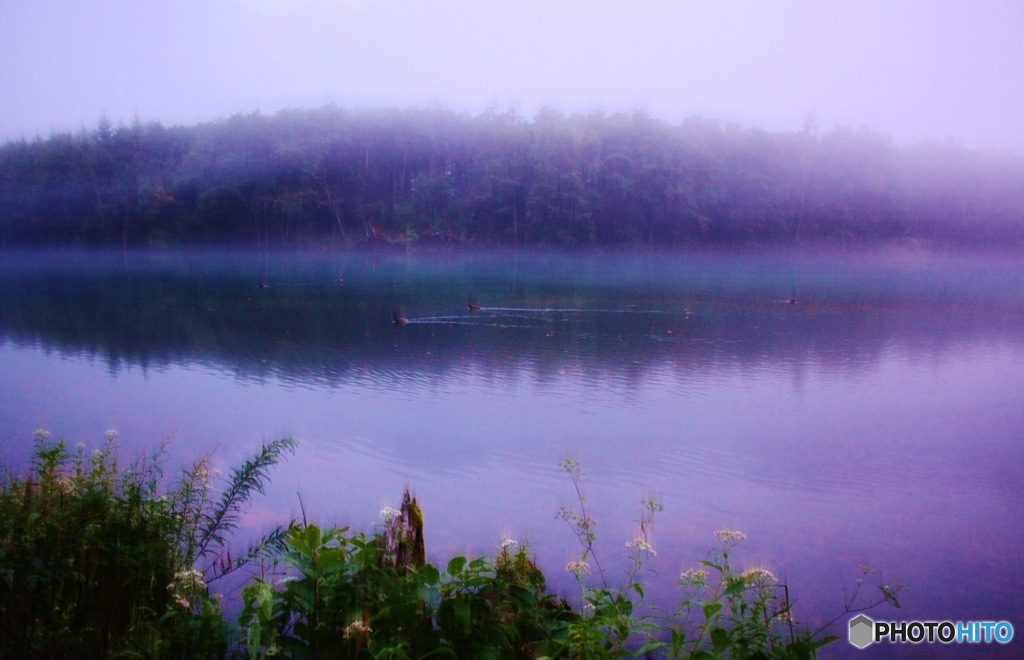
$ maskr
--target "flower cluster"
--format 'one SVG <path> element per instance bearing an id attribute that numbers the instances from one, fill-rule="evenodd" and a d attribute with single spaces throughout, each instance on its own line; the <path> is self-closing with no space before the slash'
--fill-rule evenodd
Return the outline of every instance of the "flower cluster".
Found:
<path id="1" fill-rule="evenodd" d="M 728 547 L 746 539 L 746 535 L 739 531 L 733 531 L 725 529 L 714 532 L 715 537 L 725 546 Z"/>
<path id="2" fill-rule="evenodd" d="M 743 572 L 740 576 L 744 581 L 750 584 L 773 585 L 777 582 L 776 577 L 767 569 L 759 567 L 753 567 Z"/>
<path id="3" fill-rule="evenodd" d="M 699 583 L 705 582 L 707 578 L 707 571 L 691 568 L 680 574 L 680 580 L 684 582 Z"/>
<path id="4" fill-rule="evenodd" d="M 582 560 L 580 561 L 574 561 L 567 563 L 566 570 L 574 574 L 577 579 L 584 575 L 590 574 L 590 569 L 589 565 L 586 561 Z"/>
<path id="5" fill-rule="evenodd" d="M 360 619 L 352 621 L 344 630 L 343 635 L 346 639 L 353 637 L 366 635 L 370 633 L 371 629 L 369 625 Z"/>
<path id="6" fill-rule="evenodd" d="M 385 507 L 381 510 L 380 515 L 382 520 L 385 525 L 389 525 L 400 515 L 399 511 L 391 507 Z"/>
<path id="7" fill-rule="evenodd" d="M 191 603 L 188 597 L 199 591 L 205 589 L 207 586 L 201 572 L 193 569 L 176 573 L 172 582 L 166 587 L 172 594 L 172 598 L 177 604 L 186 609 L 191 608 Z"/>
<path id="8" fill-rule="evenodd" d="M 184 588 L 189 589 L 199 589 L 207 587 L 203 575 L 200 571 L 193 569 L 192 570 L 182 571 L 175 574 L 175 583 Z"/>
<path id="9" fill-rule="evenodd" d="M 514 548 L 519 545 L 517 541 L 507 537 L 503 537 L 500 544 L 500 548 L 505 549 Z"/>
<path id="10" fill-rule="evenodd" d="M 647 553 L 653 557 L 657 554 L 652 545 L 642 538 L 637 538 L 626 543 L 626 547 Z"/>

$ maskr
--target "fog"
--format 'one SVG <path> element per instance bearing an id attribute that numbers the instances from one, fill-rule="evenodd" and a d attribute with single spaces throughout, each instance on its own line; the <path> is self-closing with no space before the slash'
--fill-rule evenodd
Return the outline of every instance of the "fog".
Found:
<path id="1" fill-rule="evenodd" d="M 167 125 L 189 124 L 243 112 L 273 113 L 285 107 L 346 106 L 443 106 L 459 112 L 514 109 L 528 117 L 544 106 L 567 112 L 647 110 L 653 117 L 674 123 L 695 115 L 773 130 L 795 130 L 809 120 L 822 128 L 868 126 L 900 143 L 951 140 L 970 146 L 1024 151 L 1024 79 L 1018 70 L 1024 58 L 1024 5 L 1015 2 L 961 3 L 844 1 L 827 3 L 689 2 L 481 2 L 378 0 L 185 0 L 173 3 L 139 3 L 126 0 L 43 0 L 33 3 L 0 3 L 0 140 L 92 128 L 103 114 L 113 122 L 159 121 Z"/>
<path id="2" fill-rule="evenodd" d="M 395 249 L 474 247 L 608 248 L 647 249 L 705 245 L 809 247 L 813 245 L 1024 246 L 1024 158 L 945 145 L 898 146 L 871 130 L 771 132 L 693 118 L 675 126 L 640 113 L 566 115 L 545 109 L 531 122 L 514 113 L 469 115 L 437 110 L 347 110 L 327 105 L 319 109 L 243 115 L 184 128 L 140 123 L 54 135 L 47 140 L 13 141 L 0 147 L 0 246 L 33 245 L 160 247 L 211 244 L 267 249 L 319 249 L 326 246 Z"/>

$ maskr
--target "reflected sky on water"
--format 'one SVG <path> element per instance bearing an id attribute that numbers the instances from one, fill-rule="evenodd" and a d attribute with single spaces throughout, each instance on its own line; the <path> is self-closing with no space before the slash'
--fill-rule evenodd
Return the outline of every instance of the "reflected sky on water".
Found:
<path id="1" fill-rule="evenodd" d="M 23 466 L 35 428 L 42 426 L 72 442 L 100 443 L 106 428 L 118 428 L 125 452 L 136 453 L 173 434 L 168 469 L 208 451 L 224 470 L 273 437 L 289 434 L 301 440 L 298 455 L 274 471 L 272 487 L 250 510 L 242 536 L 300 515 L 298 492 L 311 518 L 369 529 L 383 505 L 396 505 L 406 485 L 416 493 L 425 509 L 428 555 L 439 561 L 454 552 L 489 553 L 504 534 L 530 541 L 553 586 L 569 594 L 565 563 L 579 556 L 571 530 L 553 516 L 561 504 L 572 504 L 572 482 L 556 468 L 569 455 L 583 463 L 588 506 L 599 521 L 599 555 L 615 581 L 643 497 L 655 496 L 666 508 L 655 523 L 652 597 L 665 605 L 679 596 L 670 585 L 712 545 L 716 528 L 742 529 L 749 537 L 736 554 L 740 567 L 764 565 L 788 582 L 798 600 L 797 617 L 812 626 L 840 613 L 863 564 L 878 571 L 866 581 L 896 580 L 908 586 L 902 612 L 880 611 L 886 617 L 1022 620 L 1024 463 L 1024 268 L 1017 259 L 996 255 L 937 255 L 897 250 L 794 257 L 696 253 L 651 256 L 461 255 L 248 255 L 229 253 L 108 255 L 7 253 L 0 266 L 0 415 L 5 463 Z M 403 327 L 391 322 L 396 311 L 409 320 Z"/>

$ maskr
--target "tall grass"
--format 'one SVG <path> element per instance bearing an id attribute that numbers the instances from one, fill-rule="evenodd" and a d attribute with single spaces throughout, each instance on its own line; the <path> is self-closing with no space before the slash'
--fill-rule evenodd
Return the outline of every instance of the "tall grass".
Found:
<path id="1" fill-rule="evenodd" d="M 558 512 L 580 540 L 581 556 L 567 566 L 579 582 L 578 606 L 551 592 L 527 547 L 504 538 L 491 558 L 452 557 L 442 569 L 426 562 L 422 510 L 407 491 L 399 510 L 385 508 L 379 525 L 368 533 L 295 522 L 272 532 L 235 558 L 228 547 L 245 503 L 265 488 L 271 467 L 296 450 L 293 439 L 272 441 L 223 480 L 216 479 L 205 456 L 165 484 L 161 468 L 163 448 L 128 465 L 120 465 L 114 432 L 100 449 L 88 453 L 81 444 L 73 451 L 39 431 L 27 476 L 6 475 L 0 489 L 0 658 L 144 658 L 277 657 L 300 658 L 608 658 L 631 657 L 702 658 L 808 658 L 837 638 L 796 629 L 788 591 L 767 568 L 734 570 L 732 554 L 744 535 L 724 529 L 716 533 L 720 546 L 678 577 L 679 605 L 667 612 L 645 605 L 645 562 L 655 554 L 650 535 L 660 504 L 644 500 L 623 583 L 612 587 L 594 552 L 595 526 L 586 506 L 580 465 L 568 460 L 561 465 L 572 481 L 578 505 Z M 209 585 L 257 558 L 258 572 L 244 583 L 238 624 L 227 622 Z M 882 585 L 876 603 L 846 603 L 844 614 L 898 601 L 899 586 Z"/>
<path id="2" fill-rule="evenodd" d="M 162 490 L 161 450 L 127 465 L 120 465 L 115 433 L 110 432 L 103 447 L 87 453 L 81 443 L 71 452 L 63 441 L 50 442 L 45 431 L 37 431 L 31 468 L 24 478 L 6 474 L 0 489 L 0 656 L 13 658 L 176 657 L 223 655 L 228 651 L 229 630 L 206 584 L 243 563 L 226 555 L 226 542 L 242 508 L 254 492 L 261 492 L 270 466 L 296 447 L 292 439 L 274 441 L 232 474 L 222 494 L 216 492 L 206 457 L 186 470 L 166 488 Z"/>

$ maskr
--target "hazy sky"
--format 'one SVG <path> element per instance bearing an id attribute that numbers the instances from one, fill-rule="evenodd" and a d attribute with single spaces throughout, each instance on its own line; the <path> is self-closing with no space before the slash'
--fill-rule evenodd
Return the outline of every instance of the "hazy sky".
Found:
<path id="1" fill-rule="evenodd" d="M 938 139 L 1024 151 L 1024 2 L 868 1 L 775 2 L 546 0 L 174 0 L 0 0 L 0 139 L 92 127 L 103 113 L 116 122 L 136 116 L 175 125 L 257 110 L 268 114 L 287 106 L 350 105 L 442 105 L 456 110 L 515 109 L 528 117 L 545 105 L 568 111 L 646 109 L 650 114 L 673 122 L 694 114 L 775 129 L 796 129 L 811 115 L 820 127 L 869 125 L 900 140 Z"/>

